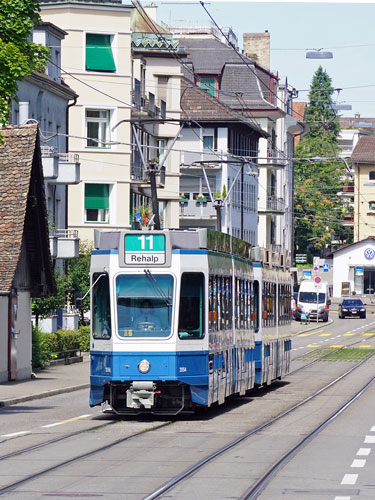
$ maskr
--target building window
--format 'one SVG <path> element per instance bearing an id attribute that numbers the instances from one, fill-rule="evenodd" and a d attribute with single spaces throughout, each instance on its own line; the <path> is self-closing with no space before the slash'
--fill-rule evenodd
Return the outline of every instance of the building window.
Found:
<path id="1" fill-rule="evenodd" d="M 158 76 L 157 79 L 157 94 L 160 105 L 161 100 L 162 101 L 167 102 L 167 89 L 169 78 L 168 76 Z"/>
<path id="2" fill-rule="evenodd" d="M 214 139 L 213 135 L 203 135 L 203 151 L 206 152 L 212 152 L 214 148 Z"/>
<path id="3" fill-rule="evenodd" d="M 369 174 L 369 180 L 375 180 L 375 171 L 370 171 Z"/>
<path id="4" fill-rule="evenodd" d="M 375 210 L 375 201 L 370 201 L 369 204 L 369 211 L 374 212 Z"/>
<path id="5" fill-rule="evenodd" d="M 216 78 L 214 77 L 201 77 L 200 80 L 200 88 L 204 89 L 210 95 L 214 97 L 216 96 Z"/>
<path id="6" fill-rule="evenodd" d="M 94 71 L 115 72 L 116 70 L 111 44 L 112 38 L 110 35 L 92 34 L 86 33 L 86 70 L 90 71 Z"/>
<path id="7" fill-rule="evenodd" d="M 109 121 L 109 114 L 110 114 L 108 110 L 86 110 L 86 125 L 87 147 L 109 147 L 108 143 Z"/>
<path id="8" fill-rule="evenodd" d="M 107 184 L 90 184 L 86 183 L 85 186 L 85 222 L 109 223 L 109 190 L 110 186 Z"/>

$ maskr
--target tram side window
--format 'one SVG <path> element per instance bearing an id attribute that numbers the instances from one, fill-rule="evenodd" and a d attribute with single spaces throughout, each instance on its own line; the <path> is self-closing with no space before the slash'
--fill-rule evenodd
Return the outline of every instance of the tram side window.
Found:
<path id="1" fill-rule="evenodd" d="M 180 339 L 200 339 L 204 337 L 205 332 L 204 309 L 205 306 L 204 301 L 204 275 L 201 273 L 183 273 L 181 279 L 181 286 L 179 310 L 179 318 L 178 333 Z"/>
<path id="2" fill-rule="evenodd" d="M 109 278 L 107 274 L 103 273 L 94 273 L 92 279 L 95 284 L 93 288 L 93 323 L 92 327 L 93 337 L 96 339 L 109 339 L 111 336 L 111 325 L 110 302 L 110 295 Z"/>

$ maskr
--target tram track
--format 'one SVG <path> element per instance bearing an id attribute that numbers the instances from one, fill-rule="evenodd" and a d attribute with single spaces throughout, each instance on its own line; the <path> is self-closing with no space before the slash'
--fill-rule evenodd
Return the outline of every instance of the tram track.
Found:
<path id="1" fill-rule="evenodd" d="M 153 493 L 146 497 L 145 500 L 150 500 L 160 498 L 167 492 L 171 490 L 179 483 L 193 475 L 203 468 L 206 464 L 233 448 L 251 436 L 261 431 L 297 409 L 322 393 L 347 376 L 359 367 L 375 354 L 371 353 L 344 373 L 311 395 L 282 412 L 275 417 L 257 426 L 198 462 L 185 471 L 169 481 Z M 105 451 L 148 432 L 155 431 L 170 425 L 175 421 L 168 421 L 154 427 L 137 432 L 87 452 L 83 453 L 57 464 L 51 466 L 0 488 L 0 495 L 7 493 L 29 482 L 42 477 L 68 465 L 75 463 Z M 0 461 L 2 461 L 46 447 L 68 439 L 77 437 L 81 435 L 108 427 L 119 421 L 117 420 L 101 424 L 91 428 L 78 431 L 56 438 L 1 456 Z M 344 348 L 338 348 L 327 353 L 312 362 L 289 373 L 288 376 L 323 359 L 329 354 L 339 351 Z M 254 495 L 253 491 L 255 487 L 262 487 L 260 484 L 249 489 L 249 495 Z M 280 467 L 287 462 L 285 457 L 280 460 Z M 346 347 L 350 347 L 361 342 L 359 341 L 349 343 Z M 270 472 L 268 477 L 272 478 L 275 473 Z M 249 496 L 243 498 L 257 498 L 254 496 Z M 267 484 L 267 477 L 265 477 L 264 484 Z"/>
<path id="2" fill-rule="evenodd" d="M 370 354 L 339 376 L 312 394 L 282 412 L 278 415 L 259 425 L 243 434 L 236 439 L 210 454 L 167 482 L 150 494 L 146 496 L 143 500 L 155 500 L 160 499 L 179 484 L 190 478 L 205 467 L 206 465 L 252 436 L 269 427 L 287 416 L 323 393 L 355 371 L 370 359 L 375 356 L 375 352 Z M 242 495 L 241 500 L 255 499 L 268 483 L 279 469 L 284 465 L 310 440 L 322 430 L 335 418 L 340 414 L 353 402 L 374 382 L 375 378 L 372 378 L 360 391 L 315 429 L 305 438 L 280 458 L 274 467 L 265 472 L 263 476 Z"/>

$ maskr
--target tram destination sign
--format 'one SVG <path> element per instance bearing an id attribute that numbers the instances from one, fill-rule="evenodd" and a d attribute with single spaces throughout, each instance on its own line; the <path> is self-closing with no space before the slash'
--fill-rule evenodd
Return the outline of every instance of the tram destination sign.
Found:
<path id="1" fill-rule="evenodd" d="M 144 266 L 155 265 L 153 266 L 164 265 L 166 262 L 166 243 L 164 234 L 152 234 L 152 232 L 143 233 L 139 232 L 136 234 L 125 234 L 124 250 L 125 258 L 125 264 L 130 265 L 135 265 Z"/>

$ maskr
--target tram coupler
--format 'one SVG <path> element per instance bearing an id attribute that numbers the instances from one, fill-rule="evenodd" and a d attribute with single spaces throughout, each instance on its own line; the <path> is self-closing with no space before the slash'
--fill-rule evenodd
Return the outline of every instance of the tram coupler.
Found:
<path id="1" fill-rule="evenodd" d="M 126 404 L 128 408 L 138 409 L 143 408 L 150 409 L 154 406 L 154 401 L 156 385 L 151 381 L 133 381 L 126 393 Z"/>

